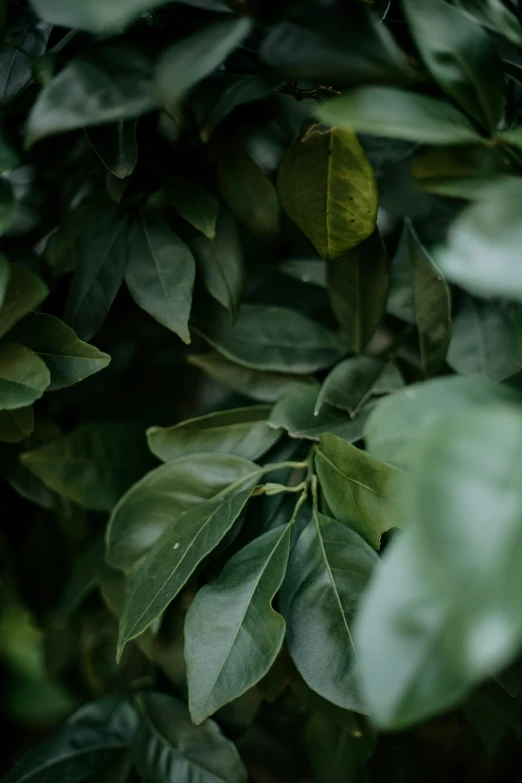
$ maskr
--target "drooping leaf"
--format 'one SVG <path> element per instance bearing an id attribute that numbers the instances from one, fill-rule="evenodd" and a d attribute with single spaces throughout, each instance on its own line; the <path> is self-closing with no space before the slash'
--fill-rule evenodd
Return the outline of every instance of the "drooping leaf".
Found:
<path id="1" fill-rule="evenodd" d="M 195 182 L 180 175 L 175 175 L 168 173 L 162 178 L 162 185 L 170 202 L 179 214 L 190 224 L 210 240 L 216 239 L 216 224 L 219 212 L 219 204 L 216 198 Z"/>
<path id="2" fill-rule="evenodd" d="M 346 713 L 346 719 L 338 722 L 328 715 L 318 711 L 313 713 L 306 724 L 304 737 L 306 752 L 318 783 L 354 783 L 362 777 L 367 763 L 373 752 L 375 745 L 375 735 L 369 723 L 355 713 Z"/>
<path id="3" fill-rule="evenodd" d="M 439 195 L 473 200 L 480 199 L 484 188 L 496 182 L 512 176 L 512 171 L 504 153 L 500 150 L 477 144 L 471 144 L 452 147 L 434 148 L 417 157 L 413 163 L 412 173 L 415 186 L 422 190 Z"/>
<path id="4" fill-rule="evenodd" d="M 3 301 L 0 307 L 0 337 L 4 335 L 22 318 L 41 303 L 46 297 L 48 293 L 47 286 L 37 277 L 18 264 L 9 265 L 7 270 L 4 262 L 3 267 L 4 292 Z"/>
<path id="5" fill-rule="evenodd" d="M 378 359 L 361 356 L 344 360 L 332 370 L 323 383 L 315 405 L 315 412 L 317 416 L 324 408 L 325 404 L 348 411 L 352 416 L 361 408 L 371 395 L 378 395 L 396 391 L 404 386 L 404 382 L 399 371 L 393 362 L 387 363 Z"/>
<path id="6" fill-rule="evenodd" d="M 376 330 L 384 314 L 388 289 L 388 258 L 386 250 L 377 228 L 370 237 L 342 256 L 328 263 L 327 271 L 328 291 L 332 308 L 341 326 L 344 338 L 349 348 L 356 353 L 362 353 Z"/>
<path id="7" fill-rule="evenodd" d="M 6 36 L 0 47 L 0 107 L 4 107 L 19 95 L 32 82 L 32 61 L 41 55 L 46 49 L 48 40 L 52 30 L 52 25 L 37 19 L 31 14 L 22 9 L 19 11 L 13 7 L 10 11 L 11 20 L 6 31 Z"/>
<path id="8" fill-rule="evenodd" d="M 136 710 L 127 697 L 116 695 L 85 705 L 77 712 L 54 734 L 23 757 L 3 779 L 3 783 L 53 783 L 58 779 L 68 783 L 79 783 L 103 768 L 118 751 L 129 746 L 135 734 L 138 720 Z"/>
<path id="9" fill-rule="evenodd" d="M 245 272 L 243 255 L 236 227 L 233 220 L 223 209 L 219 214 L 215 228 L 215 237 L 211 239 L 201 235 L 193 236 L 189 241 L 189 245 L 194 255 L 197 267 L 206 288 L 212 297 L 228 310 L 232 319 L 236 319 L 242 297 L 245 279 Z"/>
<path id="10" fill-rule="evenodd" d="M 92 421 L 81 425 L 71 432 L 44 445 L 21 455 L 22 464 L 56 492 L 87 508 L 102 511 L 110 511 L 125 491 L 149 469 L 152 461 L 146 447 L 144 435 L 140 427 L 127 422 L 98 422 Z"/>
<path id="11" fill-rule="evenodd" d="M 342 96 L 325 102 L 314 112 L 321 121 L 346 128 L 352 128 L 355 132 L 438 145 L 473 143 L 482 140 L 465 115 L 447 103 L 422 95 L 391 88 L 371 87 L 362 87 Z"/>
<path id="12" fill-rule="evenodd" d="M 0 442 L 18 443 L 28 437 L 32 432 L 34 428 L 34 417 L 32 405 L 27 407 L 19 408 L 12 410 L 5 410 L 0 413 Z"/>
<path id="13" fill-rule="evenodd" d="M 327 504 L 336 518 L 356 531 L 377 550 L 379 547 L 382 533 L 391 528 L 402 524 L 396 500 L 397 486 L 402 472 L 332 434 L 323 434 L 320 438 L 315 457 L 317 473 Z"/>
<path id="14" fill-rule="evenodd" d="M 137 698 L 141 719 L 132 750 L 136 765 L 148 783 L 161 783 L 166 780 L 183 780 L 192 783 L 246 783 L 247 775 L 235 746 L 224 736 L 216 723 L 209 719 L 199 726 L 192 725 L 189 713 L 183 703 L 163 693 L 144 692 Z"/>
<path id="15" fill-rule="evenodd" d="M 326 328 L 296 311 L 282 308 L 259 305 L 244 305 L 235 324 L 232 326 L 224 309 L 215 310 L 199 313 L 193 328 L 226 358 L 252 369 L 295 374 L 305 374 L 327 367 L 342 356 L 343 350 L 339 338 Z"/>
<path id="16" fill-rule="evenodd" d="M 283 157 L 278 174 L 277 185 L 282 205 L 292 219 L 312 242 L 321 256 L 329 260 L 337 258 L 373 234 L 376 222 L 378 197 L 374 173 L 364 152 L 352 130 L 335 128 L 328 131 L 307 133 L 294 141 Z"/>
<path id="17" fill-rule="evenodd" d="M 326 699 L 343 708 L 358 712 L 365 712 L 365 708 L 357 693 L 355 666 L 357 659 L 351 628 L 358 598 L 369 581 L 377 556 L 359 535 L 342 523 L 320 513 L 314 508 L 311 522 L 305 527 L 292 550 L 287 573 L 281 592 L 280 607 L 287 624 L 286 642 L 294 663 L 309 686 Z"/>
<path id="18" fill-rule="evenodd" d="M 189 707 L 193 721 L 198 724 L 222 706 L 237 698 L 258 682 L 268 671 L 280 650 L 285 634 L 285 620 L 272 608 L 272 601 L 284 578 L 290 547 L 290 527 L 287 525 L 265 533 L 242 549 L 229 561 L 218 578 L 200 590 L 190 607 L 185 624 L 185 655 L 188 671 Z"/>
<path id="19" fill-rule="evenodd" d="M 448 364 L 457 372 L 467 375 L 482 375 L 496 381 L 504 380 L 522 369 L 522 347 L 520 343 L 520 321 L 522 314 L 519 303 L 490 302 L 466 297 L 461 300 L 459 309 L 453 320 L 451 341 L 448 353 Z"/>
<path id="20" fill-rule="evenodd" d="M 175 110 L 176 104 L 185 93 L 202 79 L 217 68 L 237 45 L 247 36 L 251 28 L 251 21 L 245 17 L 239 17 L 210 25 L 187 37 L 174 43 L 161 57 L 157 67 L 156 80 L 156 88 L 161 104 L 169 111 Z"/>
<path id="21" fill-rule="evenodd" d="M 35 353 L 24 346 L 14 342 L 5 342 L 0 345 L 0 410 L 4 411 L 22 408 L 29 405 L 41 397 L 50 384 L 50 374 L 44 362 Z"/>
<path id="22" fill-rule="evenodd" d="M 192 301 L 192 292 L 195 276 L 195 263 L 193 255 L 187 245 L 176 235 L 165 221 L 153 213 L 143 212 L 133 226 L 129 244 L 129 256 L 125 274 L 126 283 L 137 304 L 186 342 L 190 342 L 188 322 Z"/>
<path id="23" fill-rule="evenodd" d="M 218 383 L 230 389 L 260 402 L 275 402 L 295 388 L 313 385 L 313 379 L 306 376 L 298 376 L 287 373 L 279 373 L 254 370 L 232 362 L 217 352 L 210 352 L 202 355 L 193 355 L 188 357 L 189 363 L 201 370 Z"/>
<path id="24" fill-rule="evenodd" d="M 495 130 L 502 115 L 504 103 L 504 77 L 500 61 L 491 38 L 479 25 L 442 0 L 403 0 L 403 6 L 417 47 L 426 65 L 441 88 L 478 122 L 491 131 Z"/>
<path id="25" fill-rule="evenodd" d="M 318 441 L 321 435 L 326 432 L 331 432 L 347 441 L 352 442 L 359 440 L 362 436 L 366 414 L 362 413 L 355 421 L 348 414 L 328 407 L 324 408 L 316 415 L 315 411 L 318 399 L 319 385 L 313 384 L 292 390 L 278 401 L 271 412 L 268 423 L 272 427 L 286 430 L 291 437 Z"/>
<path id="26" fill-rule="evenodd" d="M 191 454 L 215 452 L 232 454 L 254 460 L 263 455 L 280 437 L 267 423 L 270 412 L 270 407 L 256 406 L 218 412 L 185 421 L 170 427 L 152 427 L 146 432 L 150 450 L 163 461 L 168 462 Z"/>
<path id="27" fill-rule="evenodd" d="M 134 171 L 138 158 L 138 150 L 136 134 L 137 126 L 137 120 L 125 121 L 119 120 L 114 125 L 110 125 L 86 129 L 86 135 L 95 152 L 106 167 L 113 175 L 121 179 L 130 176 Z"/>
<path id="28" fill-rule="evenodd" d="M 245 506 L 261 474 L 260 469 L 252 463 L 250 476 L 244 476 L 214 498 L 193 506 L 167 527 L 149 550 L 132 576 L 119 624 L 118 659 L 127 642 L 139 635 L 158 617 L 175 597 L 204 557 L 213 550 L 232 526 Z"/>
<path id="29" fill-rule="evenodd" d="M 70 386 L 103 369 L 110 363 L 110 357 L 93 346 L 78 339 L 73 330 L 57 318 L 52 315 L 32 313 L 27 316 L 15 326 L 11 334 L 15 340 L 33 351 L 41 357 L 49 369 L 51 376 L 51 382 L 48 388 L 49 391 L 60 389 Z"/>

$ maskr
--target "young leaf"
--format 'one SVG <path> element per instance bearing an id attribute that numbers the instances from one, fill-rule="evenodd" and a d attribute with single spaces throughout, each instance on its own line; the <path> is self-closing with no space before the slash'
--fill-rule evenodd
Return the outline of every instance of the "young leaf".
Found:
<path id="1" fill-rule="evenodd" d="M 327 283 L 331 306 L 341 326 L 344 338 L 350 349 L 357 353 L 362 353 L 373 335 L 384 315 L 388 288 L 388 255 L 377 228 L 371 236 L 347 253 L 329 263 L 327 267 Z"/>
<path id="2" fill-rule="evenodd" d="M 0 345 L 0 411 L 9 410 L 21 408 L 30 404 L 41 397 L 50 384 L 50 374 L 45 364 L 35 353 L 24 346 L 16 343 L 5 342 Z"/>
<path id="3" fill-rule="evenodd" d="M 325 132 L 311 132 L 295 140 L 283 157 L 278 174 L 277 185 L 282 205 L 292 219 L 312 242 L 321 256 L 329 260 L 337 258 L 370 236 L 375 229 L 378 200 L 377 187 L 372 167 L 352 130 L 335 128 Z"/>
<path id="4" fill-rule="evenodd" d="M 245 17 L 240 17 L 210 25 L 187 37 L 174 43 L 161 57 L 157 67 L 156 80 L 156 88 L 162 105 L 170 112 L 174 110 L 178 101 L 192 87 L 217 68 L 248 34 L 251 28 L 251 21 Z"/>
<path id="5" fill-rule="evenodd" d="M 68 434 L 21 455 L 21 463 L 52 489 L 84 507 L 101 511 L 110 511 L 122 495 L 150 466 L 152 460 L 148 454 L 141 428 L 128 423 L 118 422 L 90 422 L 83 424 Z"/>
<path id="6" fill-rule="evenodd" d="M 191 605 L 185 623 L 185 654 L 189 693 L 189 707 L 193 721 L 198 724 L 222 706 L 237 698 L 258 682 L 268 671 L 280 650 L 285 634 L 285 620 L 272 608 L 272 601 L 284 578 L 290 547 L 290 527 L 286 525 L 267 532 L 244 547 L 229 561 L 218 578 L 199 591 Z"/>
<path id="7" fill-rule="evenodd" d="M 34 426 L 34 417 L 32 405 L 27 407 L 19 408 L 12 410 L 5 410 L 0 412 L 0 441 L 4 442 L 15 443 L 21 442 L 33 432 Z"/>
<path id="8" fill-rule="evenodd" d="M 352 128 L 355 132 L 437 145 L 456 144 L 464 144 L 480 141 L 481 137 L 464 114 L 447 103 L 422 95 L 391 88 L 373 87 L 364 87 L 352 91 L 344 96 L 326 102 L 316 109 L 316 115 L 321 121 L 343 127 Z"/>
<path id="9" fill-rule="evenodd" d="M 234 221 L 225 211 L 221 211 L 217 220 L 214 238 L 209 239 L 201 235 L 194 236 L 187 242 L 194 255 L 199 273 L 206 288 L 212 297 L 228 310 L 233 322 L 237 318 L 245 281 L 245 268 L 242 250 Z"/>
<path id="10" fill-rule="evenodd" d="M 157 107 L 157 100 L 153 83 L 153 74 L 151 58 L 138 50 L 122 44 L 112 44 L 89 51 L 71 62 L 43 88 L 33 106 L 28 120 L 26 144 L 30 146 L 43 137 L 85 127 L 134 118 Z"/>
<path id="11" fill-rule="evenodd" d="M 110 363 L 110 357 L 93 346 L 79 340 L 73 330 L 57 318 L 52 315 L 32 313 L 27 316 L 15 326 L 11 333 L 13 339 L 35 352 L 43 359 L 51 374 L 51 382 L 48 388 L 49 391 L 60 389 L 70 386 L 103 369 Z"/>
<path id="12" fill-rule="evenodd" d="M 147 553 L 132 576 L 120 621 L 117 657 L 119 659 L 126 644 L 145 630 L 165 609 L 176 596 L 198 565 L 219 543 L 237 519 L 247 502 L 261 474 L 260 469 L 252 463 L 251 475 L 237 481 L 218 496 L 191 508 L 167 527 Z"/>
<path id="13" fill-rule="evenodd" d="M 9 273 L 7 277 L 4 263 L 4 294 L 3 301 L 0 307 L 0 338 L 4 335 L 22 318 L 41 303 L 48 294 L 48 288 L 41 280 L 18 264 L 9 264 Z"/>
<path id="14" fill-rule="evenodd" d="M 360 536 L 345 525 L 320 513 L 314 508 L 311 522 L 305 527 L 292 550 L 287 573 L 281 592 L 280 607 L 287 624 L 286 642 L 294 663 L 309 686 L 326 699 L 343 708 L 358 712 L 366 711 L 356 691 L 355 666 L 357 659 L 351 628 L 358 598 L 366 587 L 377 559 L 376 555 Z"/>
<path id="15" fill-rule="evenodd" d="M 219 212 L 219 204 L 216 198 L 199 185 L 191 180 L 181 176 L 169 173 L 163 175 L 162 185 L 171 204 L 185 220 L 210 240 L 216 239 L 216 224 Z"/>
<path id="16" fill-rule="evenodd" d="M 320 437 L 320 441 L 316 451 L 316 465 L 317 473 L 327 504 L 337 519 L 354 529 L 377 550 L 380 546 L 381 534 L 393 527 L 402 525 L 396 502 L 396 485 L 401 472 L 332 434 L 325 434 Z"/>
<path id="17" fill-rule="evenodd" d="M 91 145 L 105 167 L 115 176 L 122 179 L 131 175 L 135 168 L 138 158 L 138 150 L 136 134 L 137 128 L 137 120 L 125 121 L 119 120 L 116 124 L 86 129 L 85 133 Z"/>
<path id="18" fill-rule="evenodd" d="M 204 372 L 216 382 L 230 389 L 260 402 L 275 402 L 293 389 L 313 385 L 315 381 L 310 377 L 292 375 L 288 373 L 279 373 L 254 370 L 232 362 L 217 352 L 210 352 L 202 355 L 193 355 L 188 357 L 189 363 Z"/>
<path id="19" fill-rule="evenodd" d="M 125 281 L 136 303 L 160 323 L 174 332 L 186 343 L 190 342 L 188 323 L 192 301 L 192 293 L 195 276 L 195 261 L 190 249 L 171 229 L 167 223 L 153 213 L 143 212 L 133 227 L 129 243 L 129 258 L 125 273 Z"/>
<path id="20" fill-rule="evenodd" d="M 140 725 L 132 747 L 133 756 L 138 769 L 147 781 L 190 781 L 194 783 L 247 783 L 247 774 L 236 748 L 222 733 L 217 724 L 209 719 L 199 726 L 192 725 L 188 711 L 183 703 L 165 694 L 152 692 L 142 692 L 137 699 L 141 718 Z"/>
<path id="21" fill-rule="evenodd" d="M 213 453 L 207 454 L 203 453 L 181 458 L 153 470 L 130 488 L 113 510 L 107 532 L 107 559 L 111 566 L 125 570 L 130 569 L 156 542 L 165 529 L 172 524 L 176 525 L 183 512 L 201 504 L 226 490 L 228 486 L 251 475 L 253 463 L 240 457 Z"/>
<path id="22" fill-rule="evenodd" d="M 235 324 L 231 325 L 224 309 L 208 311 L 199 314 L 193 329 L 228 359 L 253 369 L 295 374 L 306 374 L 329 366 L 342 356 L 343 348 L 338 337 L 326 328 L 295 311 L 282 308 L 259 305 L 244 305 Z"/>
<path id="23" fill-rule="evenodd" d="M 442 0 L 402 0 L 408 22 L 418 49 L 428 69 L 443 90 L 472 117 L 490 131 L 494 131 L 502 116 L 505 95 L 503 70 L 492 39 L 479 25 Z"/>
<path id="24" fill-rule="evenodd" d="M 344 360 L 332 370 L 323 383 L 315 405 L 315 414 L 319 415 L 325 404 L 348 411 L 352 416 L 361 408 L 370 396 L 389 393 L 404 387 L 404 382 L 400 373 L 397 368 L 392 362 L 386 363 L 380 360 L 361 356 Z"/>
<path id="25" fill-rule="evenodd" d="M 278 441 L 280 435 L 267 425 L 270 407 L 256 406 L 214 413 L 185 421 L 170 427 L 152 427 L 147 432 L 149 448 L 161 460 L 169 462 L 183 456 L 199 453 L 218 452 L 232 454 L 252 460 L 261 456 Z"/>

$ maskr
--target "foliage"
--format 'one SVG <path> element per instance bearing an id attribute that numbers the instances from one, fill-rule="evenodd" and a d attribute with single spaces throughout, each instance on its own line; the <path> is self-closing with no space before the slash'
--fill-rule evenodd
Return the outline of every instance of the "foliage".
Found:
<path id="1" fill-rule="evenodd" d="M 0 474 L 2 484 L 0 651 L 2 707 L 13 729 L 3 783 L 95 783 L 245 782 L 516 781 L 522 780 L 522 263 L 522 12 L 510 0 L 17 0 L 0 2 Z"/>

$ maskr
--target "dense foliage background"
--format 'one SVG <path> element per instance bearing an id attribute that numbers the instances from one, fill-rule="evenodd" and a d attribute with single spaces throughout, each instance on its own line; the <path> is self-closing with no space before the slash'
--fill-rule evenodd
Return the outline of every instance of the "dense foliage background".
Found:
<path id="1" fill-rule="evenodd" d="M 0 700 L 11 738 L 3 753 L 4 783 L 182 783 L 522 781 L 522 286 L 522 13 L 511 0 L 41 0 L 2 0 L 0 60 L 0 441 L 1 511 Z"/>

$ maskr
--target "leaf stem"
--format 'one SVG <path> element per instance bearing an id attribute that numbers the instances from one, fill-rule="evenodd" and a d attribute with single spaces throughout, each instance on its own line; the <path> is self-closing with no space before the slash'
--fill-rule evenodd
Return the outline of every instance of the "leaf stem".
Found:
<path id="1" fill-rule="evenodd" d="M 50 49 L 50 52 L 54 53 L 54 54 L 58 53 L 77 35 L 78 31 L 73 29 L 68 32 L 55 46 Z"/>

